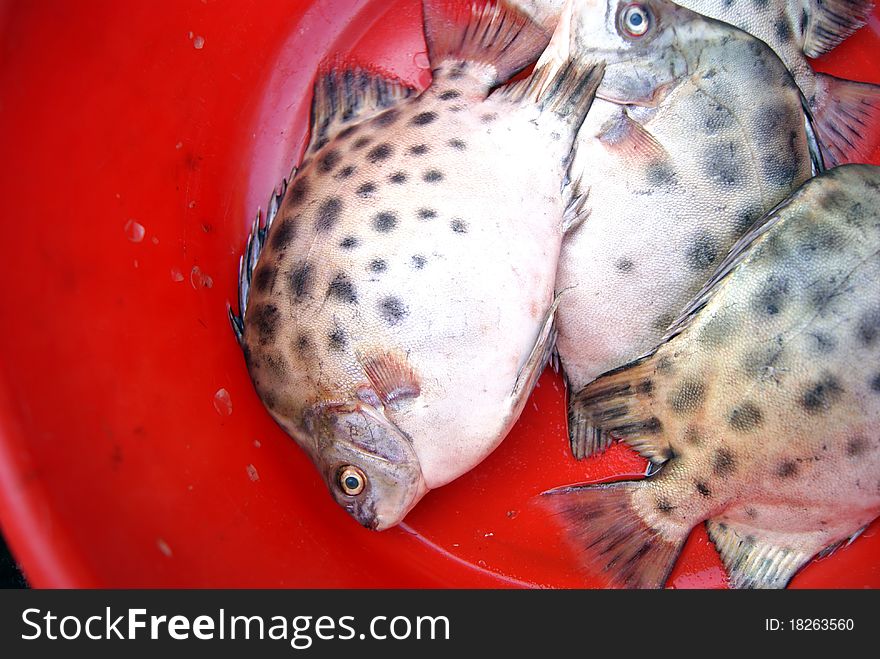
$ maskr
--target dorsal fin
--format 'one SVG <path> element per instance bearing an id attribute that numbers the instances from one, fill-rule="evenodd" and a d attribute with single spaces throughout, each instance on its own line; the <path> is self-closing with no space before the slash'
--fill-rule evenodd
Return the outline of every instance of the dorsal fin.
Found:
<path id="1" fill-rule="evenodd" d="M 313 153 L 319 150 L 342 130 L 356 122 L 363 121 L 386 110 L 414 93 L 414 89 L 392 76 L 339 62 L 324 65 L 315 82 L 311 114 L 311 134 L 308 152 Z"/>
<path id="2" fill-rule="evenodd" d="M 489 87 L 508 80 L 521 70 L 536 60 L 550 40 L 550 33 L 518 10 L 502 0 L 423 0 L 425 37 L 431 67 L 436 71 L 446 60 L 458 63 L 478 63 L 492 68 L 495 72 L 487 82 Z"/>
<path id="3" fill-rule="evenodd" d="M 831 50 L 867 23 L 874 5 L 873 0 L 802 0 L 804 15 L 808 22 L 804 35 L 804 53 L 809 57 L 815 58 Z"/>

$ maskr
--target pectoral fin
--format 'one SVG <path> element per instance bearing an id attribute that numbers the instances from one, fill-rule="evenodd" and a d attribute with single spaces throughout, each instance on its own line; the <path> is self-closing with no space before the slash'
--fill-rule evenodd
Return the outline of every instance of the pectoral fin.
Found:
<path id="1" fill-rule="evenodd" d="M 519 370 L 511 395 L 514 402 L 513 407 L 517 415 L 535 386 L 546 365 L 552 358 L 557 334 L 555 324 L 555 314 L 559 301 L 558 296 L 552 304 L 546 315 L 530 354 Z"/>

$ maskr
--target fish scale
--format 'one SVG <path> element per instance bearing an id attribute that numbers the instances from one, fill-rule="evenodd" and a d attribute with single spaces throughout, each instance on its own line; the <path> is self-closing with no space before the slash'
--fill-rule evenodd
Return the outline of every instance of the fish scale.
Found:
<path id="1" fill-rule="evenodd" d="M 271 414 L 311 457 L 336 501 L 363 525 L 380 530 L 398 523 L 428 490 L 439 487 L 472 468 L 499 444 L 515 421 L 548 356 L 553 342 L 554 280 L 563 231 L 578 200 L 566 183 L 573 138 L 591 103 L 602 68 L 571 63 L 554 74 L 539 68 L 527 79 L 489 92 L 537 57 L 550 35 L 502 3 L 425 2 L 425 32 L 433 74 L 432 85 L 420 95 L 372 72 L 355 68 L 330 70 L 316 82 L 310 145 L 267 234 L 246 295 L 242 342 L 254 386 Z"/>
<path id="2" fill-rule="evenodd" d="M 614 550 L 624 558 L 608 568 L 617 584 L 640 587 L 661 586 L 692 527 L 704 519 L 735 587 L 783 587 L 810 558 L 854 536 L 880 513 L 880 224 L 880 168 L 848 164 L 809 181 L 738 244 L 657 349 L 648 356 L 601 377 L 578 394 L 573 401 L 596 435 L 616 434 L 663 469 L 644 481 L 559 490 L 548 499 L 567 521 L 580 548 L 601 535 L 601 543 L 584 555 L 590 567 L 604 565 L 603 555 Z"/>

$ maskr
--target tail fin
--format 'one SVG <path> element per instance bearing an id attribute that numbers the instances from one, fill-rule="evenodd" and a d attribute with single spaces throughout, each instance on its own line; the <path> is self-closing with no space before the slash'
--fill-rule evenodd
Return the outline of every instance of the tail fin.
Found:
<path id="1" fill-rule="evenodd" d="M 534 62 L 549 42 L 550 33 L 514 8 L 502 1 L 488 0 L 423 0 L 426 44 L 432 68 L 437 70 L 444 61 L 453 60 L 459 63 L 479 63 L 494 68 L 494 79 L 489 82 L 489 87 L 508 80 L 525 67 Z"/>
<path id="2" fill-rule="evenodd" d="M 644 487 L 644 482 L 623 482 L 586 486 L 562 488 L 543 493 L 544 501 L 554 513 L 560 516 L 568 539 L 580 554 L 583 565 L 589 570 L 606 572 L 614 585 L 629 588 L 659 588 L 663 586 L 685 541 L 686 536 L 673 541 L 663 536 L 644 521 L 633 506 L 633 495 L 640 487 Z"/>
<path id="3" fill-rule="evenodd" d="M 612 433 L 655 464 L 665 462 L 671 456 L 671 449 L 661 422 L 653 413 L 655 360 L 653 355 L 607 373 L 572 396 L 569 405 L 569 434 L 572 452 L 578 460 L 603 451 L 613 442 Z"/>
<path id="4" fill-rule="evenodd" d="M 810 2 L 811 16 L 811 21 L 804 39 L 804 52 L 808 57 L 815 58 L 831 50 L 868 22 L 873 6 L 872 0 L 814 0 Z"/>
<path id="5" fill-rule="evenodd" d="M 817 82 L 824 92 L 819 95 L 823 100 L 813 112 L 819 137 L 823 147 L 826 164 L 830 167 L 848 163 L 869 162 L 880 145 L 880 86 L 841 79 L 825 74 L 817 74 Z"/>

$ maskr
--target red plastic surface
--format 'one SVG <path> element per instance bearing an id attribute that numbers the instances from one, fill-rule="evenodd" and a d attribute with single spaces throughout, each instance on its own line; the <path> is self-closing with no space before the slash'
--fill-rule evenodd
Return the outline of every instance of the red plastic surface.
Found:
<path id="1" fill-rule="evenodd" d="M 0 202 L 3 212 L 0 372 L 0 524 L 35 586 L 396 586 L 400 587 L 603 586 L 605 580 L 578 572 L 553 523 L 530 503 L 535 494 L 553 486 L 639 474 L 644 463 L 619 446 L 600 459 L 577 463 L 570 458 L 564 435 L 563 392 L 559 377 L 546 373 L 513 434 L 480 468 L 426 497 L 402 527 L 378 534 L 358 527 L 330 498 L 308 459 L 270 419 L 254 393 L 226 317 L 226 301 L 235 300 L 237 261 L 254 213 L 292 166 L 304 143 L 312 75 L 323 56 L 352 54 L 418 84 L 428 82 L 418 0 L 230 1 L 198 0 L 61 2 L 0 0 Z M 878 587 L 880 538 L 877 523 L 852 545 L 810 566 L 794 580 L 794 587 Z M 820 64 L 823 69 L 879 83 L 877 18 Z M 696 529 L 669 582 L 672 587 L 723 587 L 724 572 L 701 527 Z M 221 387 L 230 393 L 231 410 L 214 400 Z"/>

